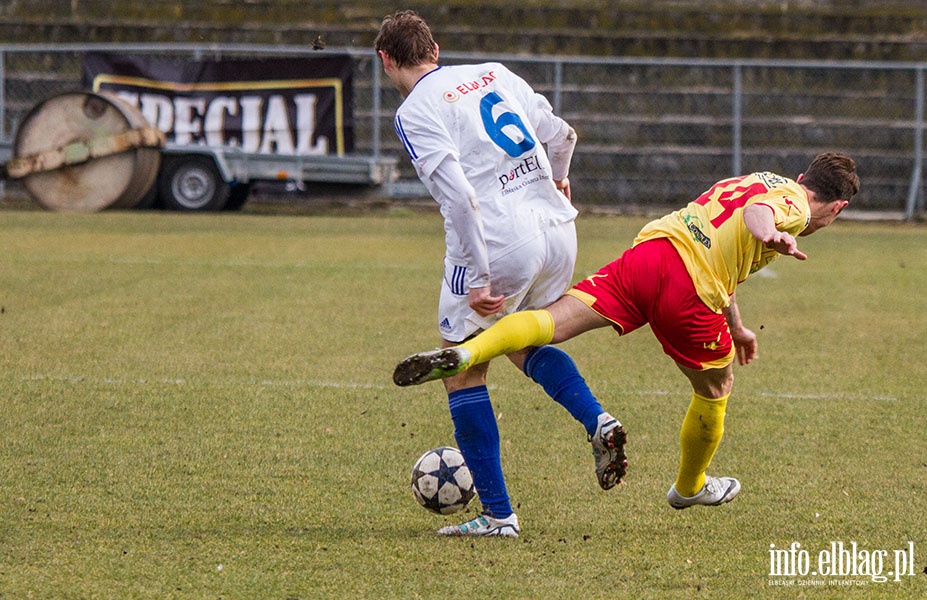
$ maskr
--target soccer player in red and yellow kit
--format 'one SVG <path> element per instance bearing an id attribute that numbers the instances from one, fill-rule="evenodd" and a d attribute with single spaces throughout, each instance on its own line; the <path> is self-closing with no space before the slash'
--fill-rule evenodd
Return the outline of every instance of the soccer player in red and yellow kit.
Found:
<path id="1" fill-rule="evenodd" d="M 509 315 L 479 335 L 455 347 L 412 355 L 397 366 L 393 380 L 403 386 L 448 376 L 515 349 L 562 342 L 591 329 L 611 326 L 622 336 L 648 323 L 666 352 L 692 384 L 693 395 L 681 429 L 681 460 L 676 480 L 666 497 L 672 507 L 680 509 L 696 505 L 718 505 L 732 500 L 740 491 L 740 483 L 732 477 L 709 477 L 705 473 L 722 438 L 726 404 L 732 390 L 734 357 L 744 366 L 757 357 L 757 338 L 742 322 L 736 303 L 736 286 L 782 254 L 801 260 L 808 258 L 798 249 L 796 237 L 810 234 L 832 223 L 860 188 L 854 160 L 840 153 L 820 153 L 795 181 L 766 171 L 720 181 L 684 208 L 647 224 L 639 233 L 632 246 L 617 259 L 569 290 L 563 297 L 545 309 Z"/>

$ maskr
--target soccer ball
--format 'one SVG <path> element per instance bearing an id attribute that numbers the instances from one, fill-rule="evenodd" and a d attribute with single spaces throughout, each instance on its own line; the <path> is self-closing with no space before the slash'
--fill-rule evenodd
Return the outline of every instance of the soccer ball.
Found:
<path id="1" fill-rule="evenodd" d="M 451 447 L 439 447 L 425 452 L 418 460 L 412 470 L 411 481 L 412 491 L 417 501 L 428 510 L 437 514 L 447 515 L 458 512 L 468 505 L 475 493 L 472 475 L 459 450 Z"/>

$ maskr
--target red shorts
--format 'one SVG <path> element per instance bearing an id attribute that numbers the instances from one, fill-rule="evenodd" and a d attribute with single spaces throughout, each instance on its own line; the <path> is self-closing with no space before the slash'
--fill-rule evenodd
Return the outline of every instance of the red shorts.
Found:
<path id="1" fill-rule="evenodd" d="M 731 363 L 735 354 L 729 328 L 723 315 L 713 311 L 700 299 L 683 261 L 670 241 L 664 238 L 646 241 L 627 250 L 623 255 L 588 278 L 578 283 L 566 293 L 581 300 L 596 312 L 613 323 L 619 334 L 626 334 L 648 323 L 667 354 L 680 365 L 694 369 L 722 368 Z"/>

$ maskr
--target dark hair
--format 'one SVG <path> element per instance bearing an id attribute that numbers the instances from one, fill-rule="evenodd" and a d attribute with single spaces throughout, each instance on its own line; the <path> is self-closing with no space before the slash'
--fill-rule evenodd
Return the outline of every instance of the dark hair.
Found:
<path id="1" fill-rule="evenodd" d="M 845 200 L 849 202 L 859 190 L 860 184 L 855 161 L 848 156 L 840 153 L 823 153 L 816 156 L 806 171 L 801 182 L 804 186 L 816 193 L 820 201 L 827 203 L 837 200 Z"/>
<path id="2" fill-rule="evenodd" d="M 413 11 L 406 10 L 384 17 L 374 43 L 375 50 L 385 52 L 395 63 L 397 67 L 410 66 L 415 66 L 423 63 L 436 61 L 435 42 L 429 27 L 425 21 Z"/>

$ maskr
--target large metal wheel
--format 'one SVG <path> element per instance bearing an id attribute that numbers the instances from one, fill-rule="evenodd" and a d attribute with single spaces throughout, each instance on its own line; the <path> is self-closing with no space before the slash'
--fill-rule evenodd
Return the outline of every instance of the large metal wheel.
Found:
<path id="1" fill-rule="evenodd" d="M 147 146 L 140 147 L 124 135 L 151 128 L 137 109 L 111 95 L 86 92 L 67 92 L 47 99 L 31 110 L 17 130 L 13 146 L 13 156 L 31 165 L 21 178 L 25 188 L 40 205 L 49 210 L 89 212 L 110 208 L 128 208 L 136 205 L 155 181 L 160 163 L 160 148 Z"/>
<path id="2" fill-rule="evenodd" d="M 194 155 L 174 156 L 167 160 L 158 179 L 159 195 L 164 207 L 173 210 L 192 212 L 217 211 L 222 210 L 229 198 L 230 186 L 223 180 L 219 171 L 213 160 L 207 157 Z"/>

